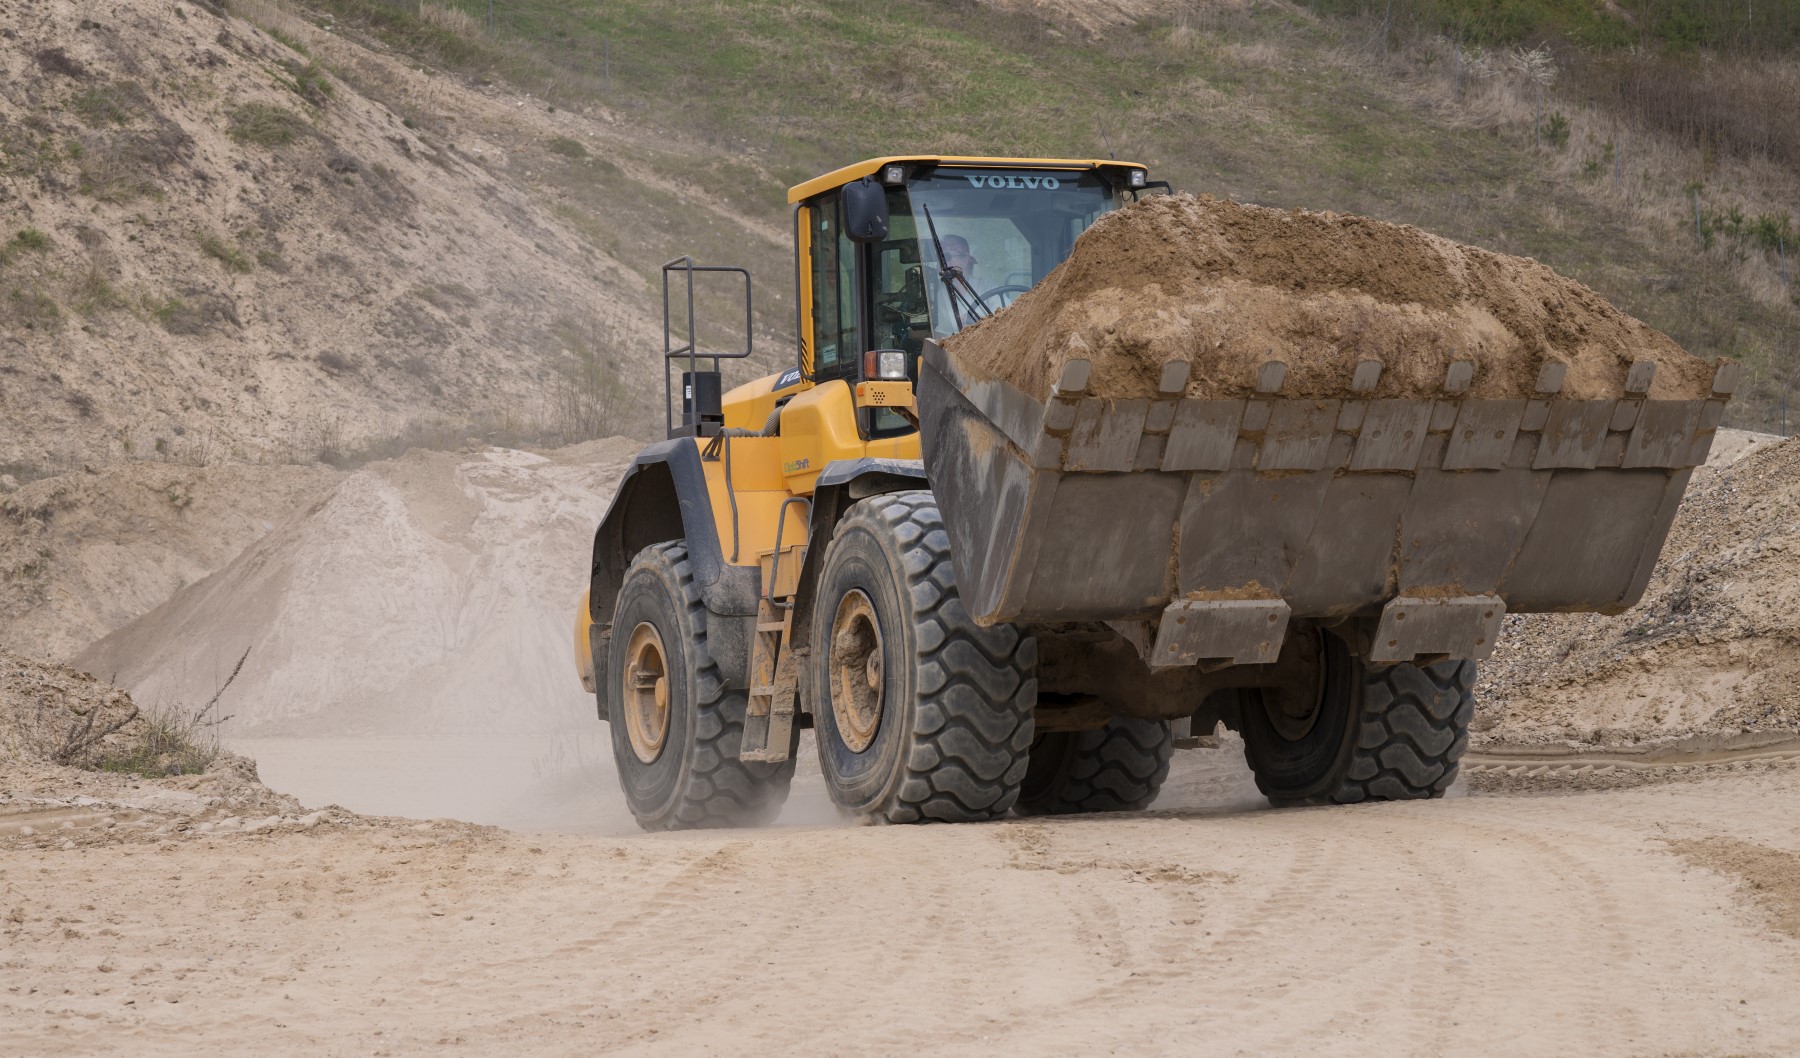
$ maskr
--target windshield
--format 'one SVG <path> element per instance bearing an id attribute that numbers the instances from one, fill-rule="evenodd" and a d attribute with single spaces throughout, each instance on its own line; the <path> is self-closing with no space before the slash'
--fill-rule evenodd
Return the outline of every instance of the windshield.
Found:
<path id="1" fill-rule="evenodd" d="M 943 168 L 918 177 L 889 192 L 889 238 L 876 245 L 874 300 L 877 343 L 916 352 L 926 337 L 944 337 L 1004 306 L 1039 281 L 1066 258 L 1078 236 L 1116 201 L 1111 187 L 1092 171 Z M 940 263 L 937 246 L 941 244 L 945 261 Z"/>

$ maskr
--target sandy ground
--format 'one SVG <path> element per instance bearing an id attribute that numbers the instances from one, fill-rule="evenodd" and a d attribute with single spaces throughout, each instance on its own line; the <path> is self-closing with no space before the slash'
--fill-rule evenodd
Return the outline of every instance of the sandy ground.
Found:
<path id="1" fill-rule="evenodd" d="M 141 1054 L 987 1054 L 1775 1056 L 1800 1049 L 1800 940 L 1791 935 L 1800 905 L 1800 766 L 1771 766 L 1625 791 L 1484 794 L 1343 809 L 1251 810 L 1242 764 L 1229 749 L 1186 753 L 1158 810 L 1130 817 L 882 829 L 805 825 L 754 831 L 597 838 L 351 818 L 248 834 L 194 833 L 49 849 L 0 836 L 0 1053 L 11 1055 Z"/>

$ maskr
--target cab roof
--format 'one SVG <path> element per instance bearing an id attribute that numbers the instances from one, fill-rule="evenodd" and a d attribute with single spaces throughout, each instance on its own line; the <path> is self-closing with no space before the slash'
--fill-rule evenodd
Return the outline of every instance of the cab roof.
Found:
<path id="1" fill-rule="evenodd" d="M 929 164 L 958 167 L 999 167 L 1079 170 L 1101 168 L 1142 169 L 1147 167 L 1135 162 L 1112 159 L 1058 159 L 1006 157 L 909 155 L 873 158 L 851 164 L 792 187 L 788 190 L 788 202 L 797 203 L 821 193 L 873 174 L 888 164 Z"/>

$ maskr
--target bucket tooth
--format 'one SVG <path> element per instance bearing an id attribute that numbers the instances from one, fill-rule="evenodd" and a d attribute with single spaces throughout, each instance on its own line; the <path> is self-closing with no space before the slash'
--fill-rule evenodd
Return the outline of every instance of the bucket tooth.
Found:
<path id="1" fill-rule="evenodd" d="M 1152 669 L 1188 665 L 1203 661 L 1229 662 L 1233 664 L 1271 664 L 1278 658 L 1291 611 L 1284 600 L 1255 599 L 1251 600 L 1179 600 L 1168 605 L 1161 616 L 1150 659 Z"/>
<path id="2" fill-rule="evenodd" d="M 1390 600 L 1383 609 L 1369 652 L 1370 660 L 1383 663 L 1412 662 L 1416 657 L 1432 655 L 1484 660 L 1492 653 L 1507 606 L 1498 596 L 1433 597 L 1401 596 Z"/>

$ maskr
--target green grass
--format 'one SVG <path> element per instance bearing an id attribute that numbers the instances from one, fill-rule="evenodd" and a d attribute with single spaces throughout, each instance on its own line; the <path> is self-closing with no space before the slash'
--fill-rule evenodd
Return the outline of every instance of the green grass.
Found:
<path id="1" fill-rule="evenodd" d="M 1389 22 L 1393 29 L 1422 28 L 1455 36 L 1472 44 L 1499 46 L 1567 41 L 1583 47 L 1613 50 L 1632 48 L 1682 51 L 1705 48 L 1738 52 L 1777 53 L 1800 47 L 1800 7 L 1782 0 L 1759 3 L 1740 0 L 1619 0 L 1615 4 L 1588 0 L 1308 0 L 1318 10 L 1339 15 L 1358 15 Z"/>
<path id="2" fill-rule="evenodd" d="M 0 246 L 0 266 L 5 266 L 22 254 L 46 251 L 51 244 L 49 237 L 38 229 L 29 227 L 20 230 L 10 239 Z"/>

